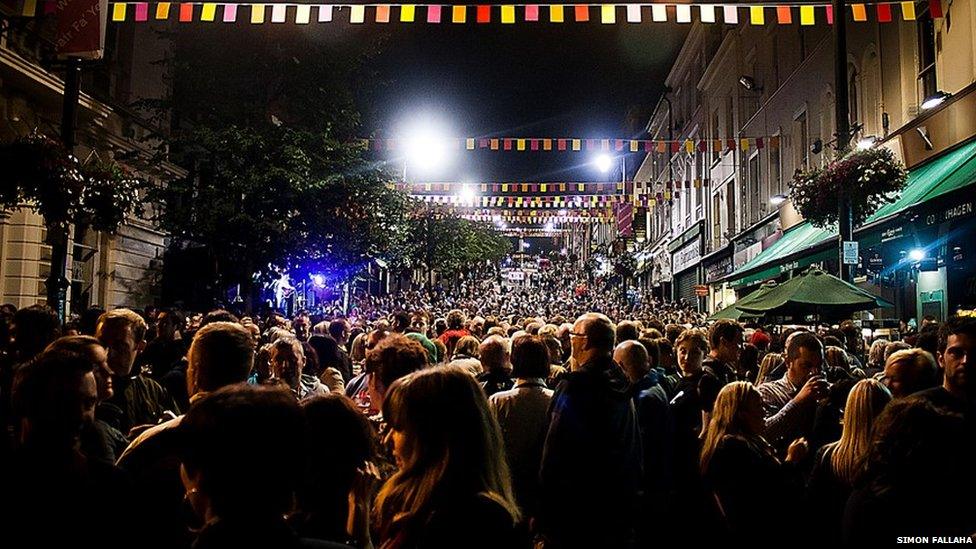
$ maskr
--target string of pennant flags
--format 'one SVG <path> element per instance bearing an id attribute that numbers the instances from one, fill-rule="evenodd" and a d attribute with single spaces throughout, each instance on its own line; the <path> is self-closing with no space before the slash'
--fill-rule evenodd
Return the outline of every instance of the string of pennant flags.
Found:
<path id="1" fill-rule="evenodd" d="M 694 10 L 698 12 L 697 20 L 703 23 L 718 23 L 731 24 L 748 23 L 752 25 L 785 24 L 816 25 L 818 20 L 833 24 L 833 8 L 828 2 L 792 3 L 747 3 L 729 4 L 656 2 L 652 3 L 510 4 L 481 4 L 461 5 L 439 4 L 393 4 L 213 2 L 128 2 L 109 2 L 110 20 L 114 22 L 140 22 L 177 20 L 181 23 L 200 22 L 246 23 L 255 24 L 292 22 L 298 25 L 347 21 L 351 24 L 377 23 L 482 24 L 549 23 L 554 24 L 599 22 L 603 24 L 662 22 L 690 23 L 694 20 Z M 856 23 L 874 20 L 884 24 L 895 20 L 894 9 L 899 7 L 902 21 L 916 20 L 916 3 L 912 1 L 883 1 L 850 4 L 851 16 Z M 22 0 L 22 15 L 28 17 L 56 12 L 57 0 Z M 940 0 L 927 0 L 930 17 L 937 18 L 944 16 Z"/>
<path id="2" fill-rule="evenodd" d="M 543 209 L 582 211 L 607 208 L 615 205 L 628 204 L 640 207 L 651 207 L 664 204 L 679 198 L 683 186 L 685 190 L 702 188 L 702 180 L 697 180 L 686 186 L 666 185 L 656 191 L 633 195 L 607 195 L 538 197 L 516 196 L 488 196 L 467 198 L 456 195 L 410 195 L 416 200 L 433 205 L 473 208 Z"/>
<path id="3" fill-rule="evenodd" d="M 478 190 L 481 194 L 536 193 L 546 194 L 559 193 L 575 193 L 596 194 L 622 192 L 627 193 L 633 192 L 635 185 L 639 189 L 643 188 L 643 182 L 626 181 L 628 182 L 564 182 L 542 183 L 522 183 L 518 182 L 504 183 L 422 182 L 400 182 L 395 184 L 395 189 L 410 193 L 426 193 L 459 192 L 466 190 Z"/>
<path id="4" fill-rule="evenodd" d="M 441 145 L 471 151 L 477 150 L 530 152 L 573 152 L 594 151 L 679 153 L 683 151 L 688 153 L 712 151 L 717 152 L 740 150 L 745 151 L 767 148 L 778 148 L 780 144 L 780 136 L 756 137 L 713 139 L 656 140 L 640 139 L 603 138 L 597 139 L 584 138 L 538 137 L 534 138 L 520 137 L 476 138 L 470 137 L 445 139 L 438 143 Z M 410 139 L 384 138 L 363 140 L 368 148 L 375 151 L 394 151 L 406 148 L 412 143 Z"/>

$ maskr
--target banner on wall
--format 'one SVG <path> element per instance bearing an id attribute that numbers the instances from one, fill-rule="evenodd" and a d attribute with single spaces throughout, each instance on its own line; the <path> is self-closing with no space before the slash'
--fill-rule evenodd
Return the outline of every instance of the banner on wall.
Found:
<path id="1" fill-rule="evenodd" d="M 55 13 L 57 17 L 57 32 L 55 40 L 56 54 L 61 58 L 76 58 L 90 60 L 101 59 L 104 51 L 108 4 L 107 0 L 59 0 L 55 5 Z"/>

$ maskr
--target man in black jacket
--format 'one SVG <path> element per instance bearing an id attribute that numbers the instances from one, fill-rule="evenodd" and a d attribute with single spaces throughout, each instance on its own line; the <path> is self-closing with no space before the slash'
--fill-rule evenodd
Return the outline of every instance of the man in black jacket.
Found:
<path id="1" fill-rule="evenodd" d="M 629 547 L 633 545 L 635 512 L 642 473 L 640 438 L 627 378 L 612 358 L 615 339 L 614 326 L 604 314 L 588 313 L 576 320 L 571 333 L 574 370 L 557 386 L 550 410 L 550 424 L 545 443 L 540 473 L 542 506 L 537 527 L 549 547 Z"/>

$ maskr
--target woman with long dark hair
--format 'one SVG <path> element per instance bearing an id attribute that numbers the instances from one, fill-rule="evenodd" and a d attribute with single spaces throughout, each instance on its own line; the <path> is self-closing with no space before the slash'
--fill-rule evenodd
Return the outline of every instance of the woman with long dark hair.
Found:
<path id="1" fill-rule="evenodd" d="M 516 525 L 521 518 L 514 497 L 500 429 L 488 408 L 486 397 L 472 375 L 457 367 L 444 367 L 419 371 L 400 379 L 391 386 L 383 404 L 383 415 L 390 425 L 395 458 L 399 469 L 382 487 L 376 499 L 376 522 L 379 545 L 382 549 L 460 547 L 517 547 L 524 545 Z"/>

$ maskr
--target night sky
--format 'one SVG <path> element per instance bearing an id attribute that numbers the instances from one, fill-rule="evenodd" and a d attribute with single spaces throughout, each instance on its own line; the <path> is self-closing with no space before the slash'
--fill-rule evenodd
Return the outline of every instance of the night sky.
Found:
<path id="1" fill-rule="evenodd" d="M 660 95 L 664 80 L 685 35 L 687 27 L 655 23 L 621 24 L 603 25 L 598 22 L 550 24 L 543 9 L 542 22 L 480 25 L 469 23 L 462 25 L 421 23 L 384 25 L 385 49 L 376 68 L 383 84 L 377 92 L 376 111 L 367 114 L 366 127 L 381 134 L 396 134 L 409 121 L 444 125 L 452 135 L 463 137 L 638 137 Z M 459 180 L 472 181 L 597 181 L 620 178 L 602 175 L 589 163 L 593 157 L 588 153 L 459 151 L 451 167 L 416 177 L 433 181 Z M 642 155 L 633 155 L 627 161 L 630 174 Z M 628 124 L 628 114 L 635 123 Z"/>

